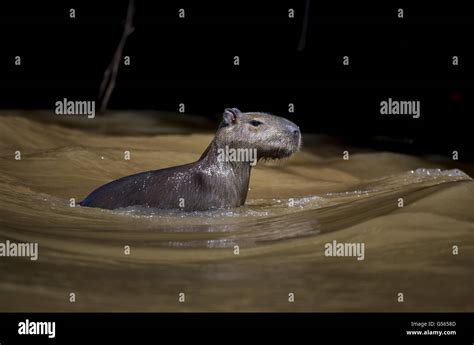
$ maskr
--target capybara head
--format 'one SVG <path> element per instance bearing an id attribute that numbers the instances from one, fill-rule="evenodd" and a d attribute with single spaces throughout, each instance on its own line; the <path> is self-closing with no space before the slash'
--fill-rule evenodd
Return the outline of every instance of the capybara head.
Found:
<path id="1" fill-rule="evenodd" d="M 287 157 L 298 151 L 301 145 L 301 134 L 298 126 L 292 122 L 284 118 L 260 112 L 242 112 L 236 108 L 226 108 L 223 114 L 223 119 L 216 134 L 217 143 L 220 148 L 226 146 L 236 149 L 256 149 L 258 159 L 277 159 Z"/>

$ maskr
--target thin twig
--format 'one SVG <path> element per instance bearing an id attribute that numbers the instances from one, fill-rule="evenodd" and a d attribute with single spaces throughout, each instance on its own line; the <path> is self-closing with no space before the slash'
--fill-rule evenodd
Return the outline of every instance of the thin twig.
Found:
<path id="1" fill-rule="evenodd" d="M 307 35 L 308 28 L 309 18 L 310 0 L 306 0 L 305 7 L 304 16 L 303 21 L 301 34 L 298 46 L 298 51 L 300 51 L 300 52 L 305 48 Z"/>
<path id="2" fill-rule="evenodd" d="M 134 4 L 134 0 L 129 0 L 124 28 L 123 33 L 111 62 L 110 63 L 104 73 L 104 75 L 99 91 L 99 99 L 101 102 L 100 108 L 100 112 L 105 112 L 112 93 L 115 87 L 117 75 L 120 64 L 121 59 L 126 41 L 128 37 L 134 30 L 133 23 L 133 19 L 135 7 Z"/>

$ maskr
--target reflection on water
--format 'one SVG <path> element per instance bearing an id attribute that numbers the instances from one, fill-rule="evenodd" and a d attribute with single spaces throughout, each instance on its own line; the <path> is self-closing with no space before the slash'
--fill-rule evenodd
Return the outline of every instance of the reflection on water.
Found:
<path id="1" fill-rule="evenodd" d="M 245 206 L 237 209 L 191 212 L 133 207 L 113 211 L 70 206 L 71 198 L 79 200 L 100 184 L 121 176 L 195 160 L 210 140 L 212 135 L 112 136 L 36 122 L 19 117 L 0 117 L 2 170 L 0 174 L 0 241 L 39 242 L 39 259 L 35 263 L 19 258 L 0 258 L 0 310 L 369 310 L 472 310 L 474 227 L 474 188 L 471 178 L 460 170 L 445 168 L 431 162 L 408 156 L 378 152 L 353 154 L 348 162 L 337 155 L 323 156 L 316 152 L 343 152 L 334 144 L 322 143 L 315 147 L 309 146 L 290 160 L 257 167 L 252 173 L 249 197 Z M 366 248 L 365 260 L 361 262 L 351 258 L 330 258 L 324 256 L 324 243 L 333 242 L 362 242 Z M 396 302 L 395 294 L 402 290 L 409 297 L 403 306 Z M 188 298 L 185 304 L 177 303 L 177 293 L 186 291 Z M 77 291 L 78 299 L 74 305 L 68 302 L 68 293 Z M 123 160 L 123 150 L 131 150 L 133 159 L 128 162 Z M 289 291 L 297 295 L 295 304 L 289 304 L 287 298 Z M 16 150 L 22 150 L 22 160 L 16 162 L 12 157 Z M 461 255 L 452 256 L 452 245 L 459 246 Z M 124 253 L 124 246 L 130 246 L 130 255 Z"/>

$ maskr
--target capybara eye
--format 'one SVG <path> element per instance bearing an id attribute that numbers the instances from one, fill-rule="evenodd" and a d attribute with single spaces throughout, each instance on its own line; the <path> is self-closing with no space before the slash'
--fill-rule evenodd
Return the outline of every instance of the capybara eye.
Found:
<path id="1" fill-rule="evenodd" d="M 253 126 L 257 127 L 263 123 L 257 120 L 252 120 L 248 122 Z"/>

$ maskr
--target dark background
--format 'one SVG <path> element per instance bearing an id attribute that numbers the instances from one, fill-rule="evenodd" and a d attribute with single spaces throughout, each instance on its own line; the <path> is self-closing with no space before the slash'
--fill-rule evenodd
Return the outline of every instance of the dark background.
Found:
<path id="1" fill-rule="evenodd" d="M 180 313 L 0 313 L 0 339 L 6 344 L 36 345 L 43 344 L 86 344 L 91 345 L 118 344 L 177 344 L 260 345 L 264 344 L 319 345 L 338 344 L 411 345 L 436 344 L 463 345 L 472 343 L 472 326 L 474 319 L 474 313 L 282 313 Z M 18 322 L 31 321 L 56 321 L 56 338 L 51 339 L 43 335 L 18 335 Z M 431 327 L 430 330 L 449 331 L 456 330 L 456 335 L 407 335 L 406 331 L 429 329 L 410 326 L 412 321 L 420 322 L 420 320 L 434 322 L 456 322 L 456 327 Z"/>
<path id="2" fill-rule="evenodd" d="M 244 111 L 264 111 L 290 118 L 306 132 L 330 134 L 352 144 L 368 145 L 375 148 L 420 154 L 429 153 L 450 157 L 453 150 L 459 151 L 459 160 L 474 160 L 472 134 L 474 55 L 472 51 L 474 24 L 474 15 L 467 1 L 463 5 L 452 2 L 434 3 L 372 2 L 311 1 L 305 49 L 298 51 L 306 1 L 154 1 L 136 0 L 135 31 L 128 40 L 123 54 L 131 56 L 131 66 L 120 66 L 117 84 L 108 109 L 150 109 L 176 111 L 179 103 L 186 103 L 186 112 L 214 117 L 226 107 L 238 107 Z M 0 11 L 0 109 L 54 109 L 54 103 L 66 97 L 70 100 L 96 100 L 103 73 L 113 55 L 121 35 L 128 1 L 1 1 Z M 395 100 L 421 100 L 421 118 L 415 119 L 407 115 L 380 116 L 380 102 L 390 97 Z M 186 19 L 178 19 L 178 8 L 186 9 Z M 16 54 L 22 57 L 22 67 L 13 65 Z M 350 56 L 350 66 L 342 66 L 343 55 Z M 404 8 L 405 19 L 397 18 L 397 8 Z M 288 8 L 295 8 L 295 19 L 288 19 Z M 288 114 L 288 103 L 295 103 L 295 114 Z M 452 55 L 459 56 L 459 66 L 452 66 Z M 76 9 L 76 19 L 69 18 L 69 8 Z M 233 66 L 234 55 L 240 56 L 240 66 Z"/>

